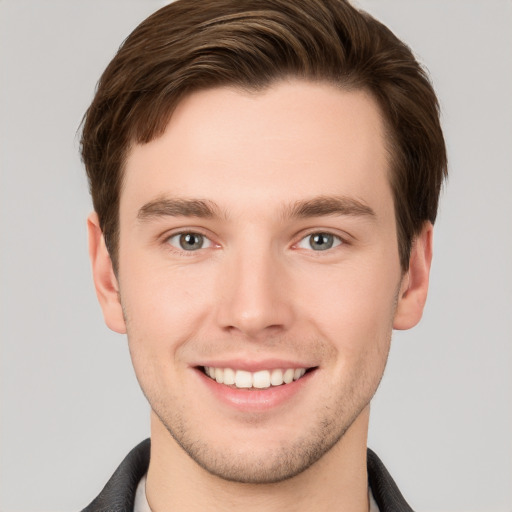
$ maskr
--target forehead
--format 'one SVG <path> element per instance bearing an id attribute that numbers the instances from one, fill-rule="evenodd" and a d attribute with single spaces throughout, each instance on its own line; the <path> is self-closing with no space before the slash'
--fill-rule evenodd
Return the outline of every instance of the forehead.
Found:
<path id="1" fill-rule="evenodd" d="M 249 92 L 229 87 L 216 88 L 193 93 L 179 103 L 163 135 L 149 143 L 132 146 L 126 161 L 124 182 L 121 198 L 121 210 L 139 208 L 146 202 L 161 196 L 202 198 L 211 199 L 228 209 L 235 206 L 258 211 L 264 205 L 271 207 L 318 195 L 341 195 L 372 202 L 372 207 L 379 208 L 379 203 L 389 201 L 388 164 L 383 125 L 379 109 L 374 99 L 364 91 L 346 91 L 324 83 L 313 83 L 296 80 L 280 82 L 262 91 Z"/>

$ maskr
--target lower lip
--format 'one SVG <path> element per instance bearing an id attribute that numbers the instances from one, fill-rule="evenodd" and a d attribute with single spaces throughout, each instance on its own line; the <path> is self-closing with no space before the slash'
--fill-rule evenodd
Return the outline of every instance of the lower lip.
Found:
<path id="1" fill-rule="evenodd" d="M 245 412 L 252 412 L 265 411 L 282 405 L 288 402 L 299 393 L 312 377 L 316 370 L 309 371 L 301 378 L 291 383 L 278 386 L 273 386 L 263 389 L 240 389 L 220 384 L 204 374 L 203 370 L 195 369 L 202 381 L 216 398 L 223 403 L 229 406 Z"/>

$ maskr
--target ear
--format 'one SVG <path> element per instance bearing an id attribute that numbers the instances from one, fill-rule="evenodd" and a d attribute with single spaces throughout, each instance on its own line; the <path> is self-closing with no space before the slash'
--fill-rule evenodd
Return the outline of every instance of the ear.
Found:
<path id="1" fill-rule="evenodd" d="M 393 326 L 394 329 L 403 330 L 412 328 L 419 322 L 422 316 L 427 296 L 432 256 L 432 249 L 433 227 L 430 222 L 426 222 L 421 231 L 414 240 L 412 245 L 408 270 L 403 276 L 398 299 L 397 308 L 395 314 Z"/>
<path id="2" fill-rule="evenodd" d="M 110 329 L 121 334 L 127 333 L 120 299 L 118 282 L 114 272 L 112 262 L 106 246 L 99 222 L 98 215 L 94 212 L 89 215 L 87 223 L 89 246 L 89 252 L 92 268 L 93 278 L 98 299 L 103 312 L 105 322 Z"/>

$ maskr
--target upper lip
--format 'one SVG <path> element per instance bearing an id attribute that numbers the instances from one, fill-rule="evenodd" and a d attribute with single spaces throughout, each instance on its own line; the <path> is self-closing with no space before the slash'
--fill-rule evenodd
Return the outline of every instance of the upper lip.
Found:
<path id="1" fill-rule="evenodd" d="M 263 370 L 298 368 L 304 368 L 308 369 L 316 366 L 317 365 L 291 360 L 270 358 L 272 359 L 256 360 L 251 360 L 235 358 L 236 359 L 210 360 L 206 360 L 191 366 L 199 367 L 229 368 L 239 370 L 243 370 L 251 372 L 255 372 Z"/>

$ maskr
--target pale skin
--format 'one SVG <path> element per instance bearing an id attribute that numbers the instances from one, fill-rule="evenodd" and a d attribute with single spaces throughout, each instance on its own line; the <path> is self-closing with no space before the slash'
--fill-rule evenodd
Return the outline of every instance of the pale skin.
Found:
<path id="1" fill-rule="evenodd" d="M 115 275 L 95 213 L 88 220 L 91 260 L 97 293 L 108 327 L 127 335 L 136 375 L 151 406 L 151 458 L 145 491 L 153 512 L 238 510 L 251 511 L 367 511 L 368 507 L 366 457 L 369 405 L 384 370 L 393 329 L 410 329 L 420 320 L 426 299 L 432 251 L 432 225 L 427 222 L 413 244 L 408 272 L 401 270 L 383 125 L 376 102 L 365 91 L 343 91 L 327 84 L 289 80 L 254 94 L 226 87 L 193 93 L 179 104 L 162 136 L 146 144 L 132 147 L 127 159 L 120 205 L 119 269 Z M 260 389 L 239 389 L 214 381 L 203 372 L 205 366 L 253 371 L 291 367 L 308 370 L 297 382 Z"/>

